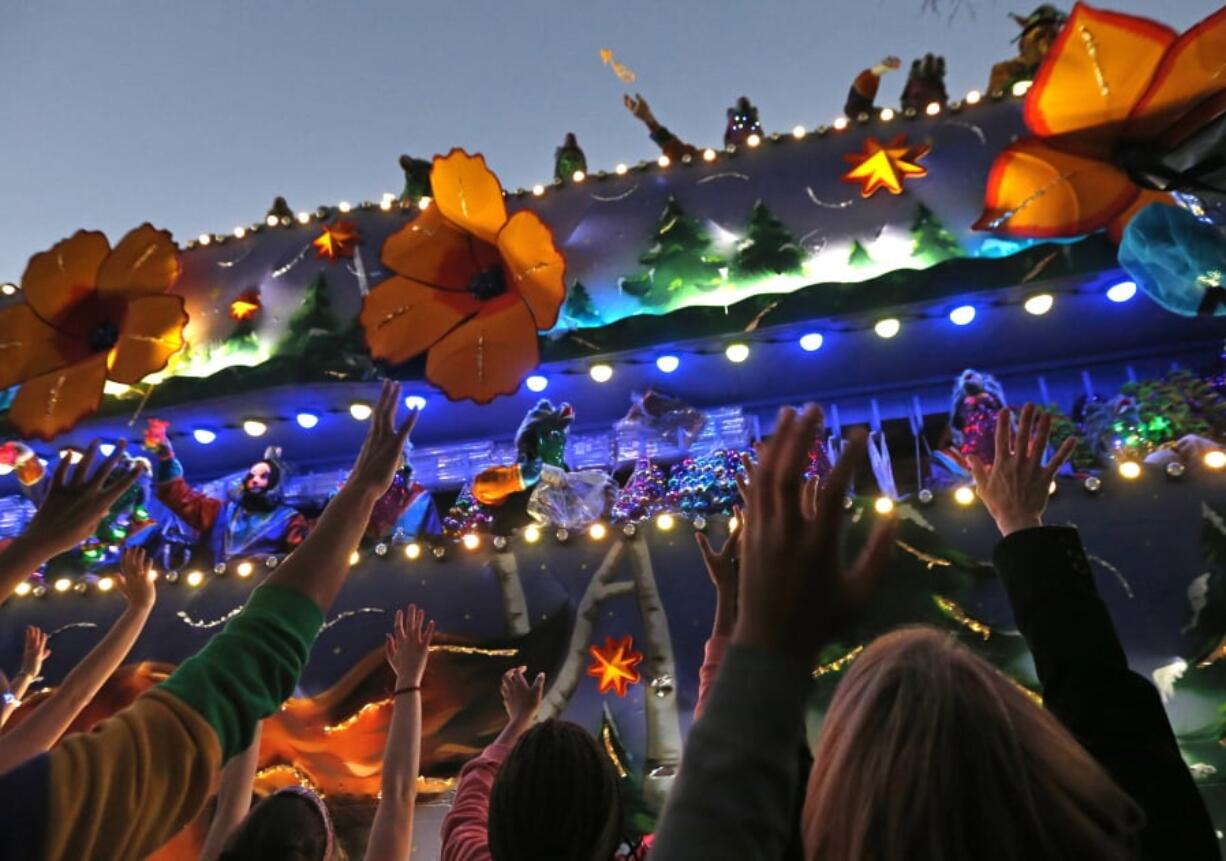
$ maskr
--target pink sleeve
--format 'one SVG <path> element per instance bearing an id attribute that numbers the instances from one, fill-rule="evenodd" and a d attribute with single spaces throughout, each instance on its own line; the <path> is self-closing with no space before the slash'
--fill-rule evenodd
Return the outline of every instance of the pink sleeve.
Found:
<path id="1" fill-rule="evenodd" d="M 450 811 L 444 819 L 442 826 L 442 861 L 490 861 L 487 829 L 489 797 L 498 770 L 511 749 L 510 745 L 494 743 L 487 747 L 481 755 L 467 763 L 460 773 L 455 797 Z"/>
<path id="2" fill-rule="evenodd" d="M 728 636 L 713 636 L 707 641 L 704 651 L 704 661 L 699 671 L 699 690 L 698 699 L 694 709 L 694 719 L 697 720 L 701 715 L 711 688 L 717 676 L 730 640 Z"/>

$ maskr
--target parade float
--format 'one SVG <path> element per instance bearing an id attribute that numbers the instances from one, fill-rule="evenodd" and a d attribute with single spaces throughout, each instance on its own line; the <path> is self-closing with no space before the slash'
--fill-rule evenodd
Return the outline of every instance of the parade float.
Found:
<path id="1" fill-rule="evenodd" d="M 948 97 L 942 57 L 913 63 L 898 108 L 873 104 L 889 62 L 857 77 L 843 117 L 770 134 L 747 98 L 729 108 L 724 146 L 690 146 L 660 124 L 640 96 L 626 101 L 662 149 L 658 160 L 590 168 L 574 134 L 558 149 L 553 180 L 525 190 L 501 186 L 497 152 L 389 159 L 389 179 L 404 189 L 375 200 L 292 209 L 288 189 L 257 222 L 179 242 L 149 224 L 113 240 L 85 230 L 33 256 L 20 284 L 3 285 L 0 327 L 5 443 L 0 455 L 0 535 L 18 534 L 36 506 L 50 464 L 98 439 L 149 460 L 148 478 L 117 504 L 90 540 L 32 575 L 0 611 L 0 657 L 15 665 L 27 623 L 52 634 L 45 684 L 55 685 L 117 613 L 113 576 L 121 547 L 139 542 L 159 560 L 158 606 L 129 660 L 80 719 L 83 728 L 119 708 L 206 642 L 298 542 L 346 476 L 382 377 L 403 380 L 406 406 L 422 413 L 398 477 L 377 508 L 294 698 L 264 725 L 258 789 L 301 781 L 324 793 L 342 826 L 369 821 L 377 791 L 391 679 L 381 649 L 392 611 L 412 601 L 427 608 L 441 629 L 426 679 L 421 789 L 443 799 L 459 767 L 502 727 L 497 678 L 511 665 L 549 674 L 544 711 L 591 728 L 625 779 L 636 827 L 648 832 L 678 766 L 715 599 L 691 533 L 727 534 L 741 461 L 783 404 L 822 403 L 827 423 L 811 452 L 811 475 L 828 472 L 849 426 L 869 427 L 871 463 L 856 480 L 850 541 L 861 541 L 875 517 L 900 520 L 895 559 L 872 611 L 814 667 L 816 721 L 842 671 L 876 633 L 907 622 L 948 629 L 1032 691 L 1035 672 L 988 562 L 995 535 L 955 454 L 990 457 L 997 410 L 1032 399 L 1056 412 L 1056 437 L 1080 436 L 1074 461 L 1053 485 L 1049 520 L 1079 526 L 1134 667 L 1159 685 L 1186 758 L 1221 827 L 1226 810 L 1226 366 L 1222 365 L 1226 108 L 1226 12 L 1180 35 L 1156 23 L 1078 5 L 1068 16 L 1048 6 L 1020 19 L 1019 56 L 993 68 L 990 89 Z"/>

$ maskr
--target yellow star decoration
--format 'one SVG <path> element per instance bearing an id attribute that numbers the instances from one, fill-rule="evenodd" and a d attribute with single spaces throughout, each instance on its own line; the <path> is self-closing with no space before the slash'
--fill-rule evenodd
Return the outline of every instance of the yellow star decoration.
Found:
<path id="1" fill-rule="evenodd" d="M 927 168 L 917 163 L 930 152 L 931 147 L 927 145 L 908 146 L 905 134 L 899 134 L 884 146 L 875 138 L 870 137 L 865 140 L 863 151 L 844 155 L 844 160 L 853 166 L 842 178 L 845 182 L 861 185 L 861 193 L 864 198 L 871 197 L 878 189 L 885 188 L 895 195 L 902 194 L 906 177 L 919 178 L 927 175 Z"/>
<path id="2" fill-rule="evenodd" d="M 312 245 L 317 249 L 317 257 L 334 262 L 341 257 L 352 257 L 354 252 L 354 246 L 359 240 L 358 232 L 355 224 L 346 220 L 338 220 L 332 225 L 324 227 L 322 233 L 312 241 Z"/>
<path id="3" fill-rule="evenodd" d="M 588 675 L 598 679 L 598 690 L 603 694 L 612 689 L 620 698 L 625 696 L 628 685 L 638 683 L 641 679 L 640 673 L 634 668 L 643 660 L 643 654 L 633 651 L 633 637 L 628 635 L 617 641 L 612 636 L 607 637 L 603 648 L 593 645 L 588 649 L 595 662 L 586 669 Z"/>

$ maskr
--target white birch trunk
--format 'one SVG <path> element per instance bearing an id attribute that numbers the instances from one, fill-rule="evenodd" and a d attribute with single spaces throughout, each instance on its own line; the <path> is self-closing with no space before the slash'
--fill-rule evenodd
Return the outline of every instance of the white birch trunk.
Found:
<path id="1" fill-rule="evenodd" d="M 644 647 L 644 706 L 646 725 L 646 749 L 643 791 L 645 801 L 654 812 L 661 810 L 672 784 L 681 759 L 682 741 L 676 695 L 676 665 L 668 622 L 655 578 L 647 540 L 631 541 L 630 554 L 631 567 L 646 637 Z M 666 678 L 668 682 L 653 690 L 651 680 Z"/>
<path id="2" fill-rule="evenodd" d="M 566 708 L 583 675 L 595 620 L 599 605 L 604 600 L 615 595 L 630 594 L 635 588 L 635 584 L 629 581 L 613 582 L 625 549 L 625 541 L 617 540 L 606 554 L 601 564 L 590 580 L 578 607 L 565 661 L 553 681 L 538 710 L 538 721 L 558 717 Z"/>
<path id="3" fill-rule="evenodd" d="M 530 616 L 522 583 L 518 570 L 517 559 L 510 550 L 493 554 L 491 567 L 499 586 L 509 636 L 514 637 L 524 636 L 530 632 Z"/>

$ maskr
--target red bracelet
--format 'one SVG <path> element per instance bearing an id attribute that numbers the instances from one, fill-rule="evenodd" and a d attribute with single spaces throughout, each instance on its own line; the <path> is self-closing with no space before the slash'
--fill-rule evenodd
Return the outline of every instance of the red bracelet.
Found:
<path id="1" fill-rule="evenodd" d="M 394 690 L 392 697 L 394 698 L 404 693 L 415 692 L 420 692 L 422 689 L 420 685 L 413 686 L 407 686 Z"/>

